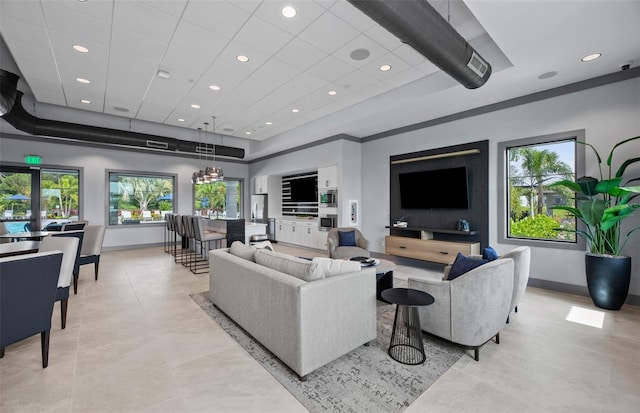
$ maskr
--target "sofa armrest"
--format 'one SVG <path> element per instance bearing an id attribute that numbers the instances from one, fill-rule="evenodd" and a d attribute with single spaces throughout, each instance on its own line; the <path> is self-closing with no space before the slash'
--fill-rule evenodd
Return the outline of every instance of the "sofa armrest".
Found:
<path id="1" fill-rule="evenodd" d="M 369 240 L 362 236 L 358 239 L 357 246 L 365 250 L 369 251 L 370 249 L 370 244 Z"/>
<path id="2" fill-rule="evenodd" d="M 408 287 L 428 293 L 434 297 L 434 303 L 428 306 L 418 308 L 420 316 L 420 322 L 422 330 L 446 339 L 451 341 L 451 293 L 450 295 L 451 281 L 408 278 Z"/>
<path id="3" fill-rule="evenodd" d="M 300 299 L 300 307 L 301 375 L 306 374 L 343 355 L 359 346 L 376 338 L 376 282 L 375 271 L 372 267 L 358 271 L 339 275 L 307 283 L 299 287 Z"/>

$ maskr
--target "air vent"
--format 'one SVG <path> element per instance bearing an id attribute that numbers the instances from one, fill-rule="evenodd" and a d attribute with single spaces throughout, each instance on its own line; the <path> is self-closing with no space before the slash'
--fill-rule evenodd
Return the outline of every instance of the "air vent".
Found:
<path id="1" fill-rule="evenodd" d="M 209 147 L 206 147 L 198 146 L 195 148 L 195 152 L 208 155 L 214 154 L 213 148 Z"/>
<path id="2" fill-rule="evenodd" d="M 473 71 L 481 77 L 483 77 L 487 71 L 489 65 L 474 51 L 472 54 L 467 66 Z"/>
<path id="3" fill-rule="evenodd" d="M 159 149 L 168 149 L 168 143 L 151 140 L 146 140 L 146 146 L 150 148 Z"/>

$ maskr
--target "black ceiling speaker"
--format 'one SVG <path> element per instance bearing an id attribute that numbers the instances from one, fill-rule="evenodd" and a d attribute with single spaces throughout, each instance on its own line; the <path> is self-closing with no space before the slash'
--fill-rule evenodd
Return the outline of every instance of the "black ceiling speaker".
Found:
<path id="1" fill-rule="evenodd" d="M 468 89 L 475 89 L 485 84 L 491 74 L 491 67 L 443 17 L 425 0 L 406 0 L 400 1 L 378 0 L 347 0 L 354 6 L 391 33 L 423 55 L 433 63 Z"/>

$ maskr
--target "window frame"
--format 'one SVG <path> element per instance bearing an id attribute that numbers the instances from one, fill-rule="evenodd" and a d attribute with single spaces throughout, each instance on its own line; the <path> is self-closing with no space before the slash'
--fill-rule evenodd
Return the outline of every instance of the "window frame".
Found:
<path id="1" fill-rule="evenodd" d="M 515 148 L 546 144 L 574 139 L 585 143 L 585 129 L 532 137 L 500 142 L 498 144 L 498 174 L 497 178 L 498 212 L 498 242 L 507 244 L 580 251 L 586 250 L 586 242 L 582 236 L 576 235 L 576 242 L 551 240 L 518 238 L 509 237 L 507 233 L 508 229 L 509 198 L 507 181 L 509 177 L 508 168 L 509 164 L 507 150 Z M 585 175 L 585 145 L 575 144 L 575 174 L 577 178 Z M 584 224 L 577 219 L 576 225 L 578 230 L 584 230 Z"/>
<path id="2" fill-rule="evenodd" d="M 239 217 L 238 219 L 244 219 L 245 213 L 244 211 L 245 199 L 246 198 L 244 188 L 244 178 L 240 178 L 228 177 L 225 176 L 224 180 L 219 182 L 237 181 L 239 184 L 241 190 L 237 192 L 240 194 Z M 191 187 L 192 199 L 191 208 L 191 212 L 193 216 L 197 215 L 195 207 L 196 197 L 196 184 L 192 184 Z"/>
<path id="3" fill-rule="evenodd" d="M 105 197 L 106 203 L 105 214 L 105 223 L 107 228 L 142 228 L 162 226 L 166 226 L 166 220 L 162 220 L 149 222 L 142 225 L 135 225 L 111 224 L 110 219 L 110 208 L 111 204 L 110 195 L 110 178 L 111 174 L 117 174 L 131 177 L 150 178 L 171 178 L 173 181 L 173 200 L 172 198 L 174 214 L 178 209 L 178 201 L 176 195 L 178 191 L 178 174 L 153 172 L 149 171 L 138 171 L 114 169 L 105 169 Z"/>

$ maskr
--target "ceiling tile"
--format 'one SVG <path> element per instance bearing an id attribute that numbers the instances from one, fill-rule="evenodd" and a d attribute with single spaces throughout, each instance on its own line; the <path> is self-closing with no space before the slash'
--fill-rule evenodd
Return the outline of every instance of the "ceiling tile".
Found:
<path id="1" fill-rule="evenodd" d="M 400 71 L 385 79 L 384 78 L 384 82 L 395 88 L 399 87 L 425 77 L 425 74 L 418 70 L 411 67 L 407 67 L 404 71 Z"/>
<path id="2" fill-rule="evenodd" d="M 377 84 L 379 81 L 375 78 L 365 73 L 360 70 L 355 70 L 342 78 L 335 82 L 342 87 L 351 91 L 357 92 Z"/>
<path id="3" fill-rule="evenodd" d="M 88 1 L 84 2 L 65 0 L 46 0 L 46 3 L 51 3 L 74 11 L 75 12 L 105 20 L 110 20 L 112 16 L 113 6 L 113 0 Z M 24 1 L 26 2 L 30 2 L 38 4 L 41 2 L 34 1 Z M 41 3 L 45 3 L 43 0 Z"/>
<path id="4" fill-rule="evenodd" d="M 146 5 L 157 9 L 176 17 L 180 17 L 182 14 L 188 1 L 189 0 L 138 0 L 142 3 Z"/>
<path id="5" fill-rule="evenodd" d="M 220 1 L 190 1 L 183 15 L 184 20 L 221 35 L 231 40 L 250 17 L 250 13 L 226 2 Z"/>
<path id="6" fill-rule="evenodd" d="M 13 54 L 20 53 L 20 48 L 13 44 L 28 45 L 39 50 L 49 50 L 48 31 L 44 26 L 27 22 L 7 16 L 1 16 L 2 30 L 2 35 L 9 46 Z"/>
<path id="7" fill-rule="evenodd" d="M 342 60 L 342 61 L 355 67 L 362 67 L 375 60 L 387 53 L 388 51 L 373 40 L 363 35 L 361 35 L 354 39 L 333 53 L 334 56 Z M 355 60 L 350 57 L 350 54 L 357 49 L 364 49 L 369 51 L 369 56 L 362 60 Z"/>
<path id="8" fill-rule="evenodd" d="M 328 54 L 302 40 L 295 38 L 276 54 L 274 57 L 286 63 L 303 70 L 307 69 L 316 63 L 325 58 Z"/>
<path id="9" fill-rule="evenodd" d="M 245 11 L 249 13 L 254 13 L 254 12 L 263 2 L 263 0 L 243 0 L 241 1 L 235 1 L 231 3 L 235 6 L 240 8 Z"/>
<path id="10" fill-rule="evenodd" d="M 270 59 L 253 74 L 256 75 L 267 80 L 274 85 L 280 85 L 292 79 L 300 74 L 300 70 L 276 59 Z"/>
<path id="11" fill-rule="evenodd" d="M 356 69 L 354 67 L 331 55 L 328 55 L 327 57 L 307 70 L 308 73 L 331 82 L 341 78 Z"/>
<path id="12" fill-rule="evenodd" d="M 230 40 L 220 35 L 183 20 L 179 23 L 171 41 L 172 45 L 197 53 L 203 53 L 214 58 L 222 51 Z M 186 60 L 184 64 L 189 64 Z"/>
<path id="13" fill-rule="evenodd" d="M 44 15 L 43 15 L 41 6 L 39 2 L 19 0 L 4 0 L 0 2 L 0 22 L 4 25 L 4 19 L 7 17 L 12 17 L 19 20 L 28 22 L 42 26 L 45 25 Z M 2 27 L 3 36 L 6 35 L 8 31 L 6 28 Z"/>
<path id="14" fill-rule="evenodd" d="M 312 75 L 308 73 L 301 73 L 301 74 L 287 83 L 287 86 L 291 87 L 299 93 L 307 94 L 311 92 L 315 91 L 324 86 L 328 85 L 328 82 L 316 76 Z"/>
<path id="15" fill-rule="evenodd" d="M 113 31 L 112 38 L 111 47 L 116 50 L 127 52 L 137 56 L 158 62 L 160 62 L 169 44 L 157 39 L 134 32 L 122 27 L 118 27 Z"/>
<path id="16" fill-rule="evenodd" d="M 388 30 L 377 24 L 375 24 L 371 27 L 365 31 L 365 35 L 372 39 L 382 46 L 389 50 L 393 50 L 403 45 L 399 38 L 392 34 Z"/>
<path id="17" fill-rule="evenodd" d="M 426 75 L 432 74 L 436 72 L 441 71 L 441 69 L 439 68 L 429 60 L 425 60 L 424 62 L 418 65 L 414 66 L 415 68 L 419 70 Z"/>
<path id="18" fill-rule="evenodd" d="M 289 33 L 294 35 L 298 34 L 317 19 L 321 15 L 326 11 L 315 2 L 309 1 L 299 1 L 294 3 L 290 1 L 264 1 L 256 11 L 255 15 Z M 295 6 L 297 13 L 294 18 L 287 18 L 282 15 L 281 11 L 283 7 L 292 4 Z"/>
<path id="19" fill-rule="evenodd" d="M 408 64 L 394 54 L 390 52 L 374 60 L 363 66 L 360 70 L 380 80 L 385 80 L 405 70 L 410 67 Z M 381 71 L 380 68 L 383 65 L 391 65 L 391 70 L 387 71 Z"/>
<path id="20" fill-rule="evenodd" d="M 236 35 L 233 40 L 240 44 L 246 45 L 265 54 L 271 55 L 280 49 L 290 41 L 294 37 L 284 31 L 273 25 L 256 17 L 251 17 L 247 23 Z"/>
<path id="21" fill-rule="evenodd" d="M 346 1 L 338 1 L 330 7 L 329 11 L 344 21 L 357 30 L 363 32 L 367 30 L 376 24 L 373 20 L 358 9 Z"/>
<path id="22" fill-rule="evenodd" d="M 328 53 L 332 53 L 344 45 L 358 36 L 359 32 L 339 18 L 330 13 L 324 13 L 312 24 L 303 31 L 299 36 L 299 38 Z"/>
<path id="23" fill-rule="evenodd" d="M 42 2 L 45 14 L 47 26 L 52 29 L 75 36 L 79 39 L 84 39 L 105 45 L 109 45 L 111 30 L 110 21 L 80 13 L 70 8 L 60 6 L 59 4 L 48 2 Z"/>
<path id="24" fill-rule="evenodd" d="M 120 26 L 140 34 L 157 39 L 163 42 L 169 42 L 176 28 L 178 22 L 178 18 L 161 11 L 157 9 L 136 1 L 125 1 L 123 2 L 116 2 L 114 6 L 114 16 L 113 21 L 115 26 Z"/>
<path id="25" fill-rule="evenodd" d="M 337 0 L 312 0 L 316 3 L 322 7 L 326 9 L 329 9 Z M 347 1 L 345 0 L 339 0 L 342 1 Z"/>
<path id="26" fill-rule="evenodd" d="M 191 71 L 200 75 L 206 72 L 209 67 L 212 63 L 215 57 L 210 55 L 207 53 L 199 53 L 190 51 L 176 46 L 170 45 L 161 63 L 163 69 L 168 70 L 170 73 L 174 70 L 180 70 L 187 66 Z M 188 65 L 184 64 L 188 61 Z"/>
<path id="27" fill-rule="evenodd" d="M 421 54 L 414 49 L 410 46 L 406 44 L 402 44 L 402 45 L 394 49 L 393 48 L 393 53 L 402 59 L 410 65 L 414 66 L 423 63 L 427 61 L 426 57 Z"/>

